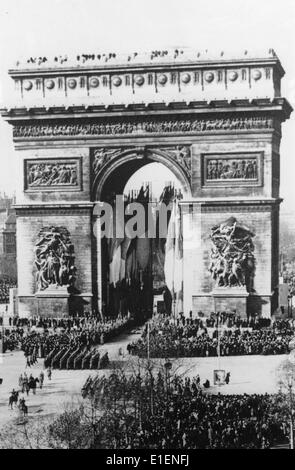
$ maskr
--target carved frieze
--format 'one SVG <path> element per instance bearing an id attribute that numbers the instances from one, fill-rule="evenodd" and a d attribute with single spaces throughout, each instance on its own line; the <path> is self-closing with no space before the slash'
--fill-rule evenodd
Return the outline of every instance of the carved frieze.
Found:
<path id="1" fill-rule="evenodd" d="M 213 186 L 242 185 L 258 185 L 262 183 L 262 173 L 263 153 L 241 153 L 239 154 L 217 154 L 203 155 L 202 161 L 203 169 L 203 185 Z"/>
<path id="2" fill-rule="evenodd" d="M 80 158 L 75 158 L 73 159 L 31 159 L 25 160 L 25 166 L 24 170 L 25 176 L 25 189 L 30 191 L 39 190 L 47 191 L 58 190 L 82 190 L 82 175 L 81 162 Z"/>
<path id="3" fill-rule="evenodd" d="M 274 126 L 273 119 L 266 117 L 245 117 L 206 119 L 184 119 L 180 117 L 176 119 L 163 120 L 159 119 L 141 119 L 118 121 L 114 120 L 106 121 L 105 120 L 101 123 L 77 124 L 57 124 L 53 125 L 49 124 L 35 125 L 16 125 L 13 130 L 13 134 L 14 138 L 44 138 L 53 137 L 57 138 L 61 137 L 84 136 L 109 136 L 143 134 L 160 134 L 210 132 L 223 131 L 248 130 L 270 129 Z"/>

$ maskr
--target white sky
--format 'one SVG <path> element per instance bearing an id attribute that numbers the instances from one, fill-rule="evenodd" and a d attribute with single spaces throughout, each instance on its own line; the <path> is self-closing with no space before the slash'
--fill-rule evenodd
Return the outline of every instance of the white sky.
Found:
<path id="1" fill-rule="evenodd" d="M 295 0 L 84 0 L 0 0 L 0 86 L 0 100 L 2 88 L 2 102 L 7 97 L 5 85 L 8 67 L 18 59 L 33 56 L 53 56 L 59 54 L 67 54 L 110 52 L 132 52 L 173 47 L 189 47 L 212 50 L 229 51 L 233 49 L 248 50 L 275 48 L 287 73 L 283 81 L 283 93 L 295 108 L 295 52 L 294 48 L 295 24 Z M 293 181 L 295 170 L 293 145 L 295 116 L 295 111 L 290 121 L 284 124 L 281 151 L 281 194 L 285 199 L 282 209 L 295 211 L 295 185 Z M 13 150 L 10 126 L 0 120 L 0 147 L 2 164 L 0 174 L 0 189 L 12 193 L 14 186 L 14 170 L 17 163 Z"/>
<path id="2" fill-rule="evenodd" d="M 140 189 L 142 184 L 148 182 L 152 182 L 152 188 L 151 186 L 153 197 L 158 200 L 165 186 L 170 183 L 177 189 L 181 189 L 181 185 L 180 183 L 170 169 L 169 169 L 162 164 L 157 162 L 153 162 L 148 164 L 134 173 L 132 177 L 129 180 L 124 190 L 125 194 L 126 194 L 131 190 L 137 189 L 138 191 Z"/>

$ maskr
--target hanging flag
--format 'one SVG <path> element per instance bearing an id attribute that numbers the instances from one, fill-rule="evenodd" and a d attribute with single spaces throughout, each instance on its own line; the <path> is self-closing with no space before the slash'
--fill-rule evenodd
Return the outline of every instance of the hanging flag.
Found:
<path id="1" fill-rule="evenodd" d="M 153 230 L 151 226 L 149 228 L 149 223 L 152 224 L 153 218 L 151 213 L 150 196 L 149 188 L 148 185 L 142 197 L 138 202 L 142 204 L 144 209 L 145 216 L 144 233 L 139 233 L 136 242 L 136 255 L 138 266 L 140 270 L 145 271 L 148 266 L 150 260 L 151 254 L 151 239 L 149 236 L 148 229 Z"/>
<path id="2" fill-rule="evenodd" d="M 121 251 L 120 274 L 120 281 L 126 279 L 129 284 L 131 279 L 134 276 L 137 268 L 135 265 L 136 261 L 136 238 L 129 238 L 124 229 L 124 239 L 121 245 Z M 145 191 L 143 185 L 137 194 L 132 192 L 131 197 L 127 200 L 126 207 L 130 202 L 141 202 L 144 197 Z M 125 224 L 134 216 L 132 215 L 127 215 L 125 219 Z M 133 199 L 135 196 L 135 201 Z M 135 251 L 135 253 L 132 252 Z"/>
<path id="3" fill-rule="evenodd" d="M 137 267 L 136 252 L 135 247 L 128 252 L 126 260 L 126 280 L 129 285 L 131 285 L 132 281 L 137 278 L 137 274 L 138 272 Z"/>
<path id="4" fill-rule="evenodd" d="M 164 265 L 165 281 L 168 288 L 171 292 L 174 292 L 174 270 L 175 248 L 175 232 L 176 210 L 176 206 L 173 202 L 173 206 L 168 228 L 165 251 L 165 261 Z"/>
<path id="5" fill-rule="evenodd" d="M 178 202 L 176 202 L 176 209 L 175 232 L 175 250 L 174 273 L 174 289 L 176 293 L 182 290 L 183 274 L 183 241 L 182 224 L 182 220 L 180 206 Z"/>
<path id="6" fill-rule="evenodd" d="M 109 281 L 110 285 L 114 285 L 115 288 L 120 280 L 121 260 L 121 245 L 124 239 L 120 235 L 120 230 L 124 234 L 124 221 L 119 217 L 117 218 L 113 215 L 113 219 L 111 224 L 113 231 L 112 233 L 113 237 L 108 239 L 109 263 Z M 113 207 L 113 214 L 117 212 L 116 201 Z"/>
<path id="7" fill-rule="evenodd" d="M 112 259 L 109 266 L 109 278 L 110 284 L 114 284 L 115 288 L 120 280 L 121 258 L 121 245 L 118 245 L 114 250 L 113 254 Z"/>
<path id="8" fill-rule="evenodd" d="M 172 211 L 169 223 L 166 244 L 164 269 L 165 275 L 165 281 L 168 288 L 172 294 L 176 296 L 177 308 L 177 313 L 183 312 L 183 245 L 182 220 L 180 206 L 177 199 L 174 199 Z"/>

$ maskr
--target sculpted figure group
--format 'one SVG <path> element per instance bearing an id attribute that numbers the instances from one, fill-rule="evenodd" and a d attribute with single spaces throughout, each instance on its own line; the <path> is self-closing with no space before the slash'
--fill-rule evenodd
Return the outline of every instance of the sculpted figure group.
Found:
<path id="1" fill-rule="evenodd" d="M 211 262 L 209 268 L 213 279 L 217 282 L 217 286 L 222 287 L 239 287 L 246 286 L 248 290 L 252 288 L 255 266 L 254 251 L 254 247 L 252 239 L 254 235 L 247 227 L 238 224 L 237 220 L 233 216 L 223 223 L 212 228 L 210 237 L 213 244 L 211 252 Z"/>
<path id="2" fill-rule="evenodd" d="M 58 286 L 69 286 L 74 284 L 76 277 L 76 269 L 74 265 L 75 258 L 74 251 L 74 247 L 70 239 L 68 231 L 63 227 L 44 227 L 39 233 L 37 242 L 35 246 L 35 265 L 37 269 L 36 281 L 38 290 L 44 290 L 51 285 Z"/>
<path id="3" fill-rule="evenodd" d="M 114 158 L 122 152 L 122 149 L 115 149 L 99 148 L 94 150 L 94 155 L 93 168 L 94 174 L 97 174 L 104 165 L 112 158 Z"/>
<path id="4" fill-rule="evenodd" d="M 61 186 L 66 185 L 71 186 L 71 185 L 75 186 L 78 184 L 77 167 L 77 163 L 66 164 L 68 163 L 46 163 L 42 163 L 28 164 L 27 175 L 27 181 L 28 187 L 51 186 Z"/>
<path id="5" fill-rule="evenodd" d="M 210 159 L 207 163 L 207 180 L 224 179 L 257 179 L 258 174 L 257 167 L 257 162 L 256 158 L 238 159 L 217 159 L 216 160 Z"/>

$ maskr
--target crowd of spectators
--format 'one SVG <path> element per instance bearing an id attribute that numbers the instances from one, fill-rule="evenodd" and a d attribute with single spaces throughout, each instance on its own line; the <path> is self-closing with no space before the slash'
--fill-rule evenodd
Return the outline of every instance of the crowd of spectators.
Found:
<path id="1" fill-rule="evenodd" d="M 178 449 L 201 449 L 268 448 L 278 443 L 286 442 L 289 429 L 288 419 L 283 411 L 285 404 L 283 395 L 256 394 L 230 395 L 212 395 L 204 393 L 198 377 L 184 378 L 177 375 L 167 376 L 163 370 L 156 375 L 151 375 L 149 370 L 145 374 L 113 375 L 96 379 L 88 380 L 83 389 L 83 398 L 92 398 L 103 393 L 105 405 L 105 411 L 101 418 L 103 433 L 100 437 L 103 448 L 115 448 Z M 116 407 L 120 422 L 115 423 L 113 407 Z M 133 412 L 126 413 L 126 402 L 128 410 L 141 409 L 140 415 Z M 122 409 L 118 410 L 121 402 Z"/>
<path id="2" fill-rule="evenodd" d="M 100 321 L 96 318 L 90 316 L 86 317 L 63 319 L 30 319 L 30 332 L 23 337 L 22 342 L 22 349 L 26 357 L 37 355 L 40 357 L 45 357 L 54 349 L 62 349 L 66 347 L 73 348 L 78 346 L 89 348 L 93 346 L 101 345 L 110 341 L 117 336 L 133 327 L 133 320 L 126 318 L 118 318 L 114 320 L 109 320 L 104 322 Z M 38 326 L 42 331 L 37 330 Z"/>
<path id="3" fill-rule="evenodd" d="M 121 329 L 126 325 L 130 326 L 132 323 L 131 319 L 118 317 L 117 319 L 112 319 L 102 320 L 95 314 L 86 311 L 82 316 L 74 316 L 61 318 L 33 316 L 29 318 L 18 318 L 20 317 L 9 318 L 9 326 L 16 328 L 24 328 L 27 330 L 58 330 L 80 330 L 85 329 L 102 330 L 106 337 L 119 334 Z"/>
<path id="4" fill-rule="evenodd" d="M 226 316 L 225 314 L 213 319 L 185 319 L 179 320 L 175 323 L 168 318 L 158 317 L 149 323 L 150 328 L 146 327 L 141 338 L 134 342 L 130 343 L 127 347 L 129 353 L 141 357 L 146 357 L 149 349 L 150 356 L 162 358 L 173 357 L 197 357 L 247 355 L 260 355 L 285 354 L 289 352 L 289 344 L 294 335 L 294 328 L 293 321 L 279 320 L 271 324 L 269 319 L 263 320 L 254 319 L 242 320 L 233 316 Z"/>
<path id="5" fill-rule="evenodd" d="M 197 319 L 194 320 L 194 323 L 198 325 L 205 323 L 206 328 L 215 328 L 218 326 L 225 326 L 229 328 L 233 327 L 240 328 L 252 328 L 253 330 L 258 329 L 269 327 L 271 326 L 271 318 L 261 318 L 255 315 L 246 318 L 242 318 L 234 313 L 230 314 L 226 312 L 220 312 L 220 314 L 218 315 L 213 314 L 209 317 L 203 320 Z M 186 320 L 182 318 L 182 320 L 178 320 L 178 324 L 181 323 L 186 323 Z M 202 312 L 199 313 L 202 314 Z"/>
<path id="6" fill-rule="evenodd" d="M 95 54 L 83 53 L 71 58 L 67 54 L 61 55 L 57 55 L 52 58 L 47 58 L 46 56 L 30 57 L 25 61 L 28 66 L 35 65 L 42 66 L 43 64 L 47 65 L 53 63 L 62 65 L 65 63 L 68 65 L 74 62 L 77 64 L 88 64 L 93 65 L 111 61 L 124 60 L 128 62 L 136 61 L 140 61 L 148 59 L 151 61 L 158 60 L 165 60 L 165 58 L 172 60 L 178 59 L 183 60 L 187 54 L 185 50 L 176 48 L 168 49 L 156 49 L 144 54 L 138 52 L 134 52 L 129 54 L 120 54 L 119 56 L 113 52 Z M 207 55 L 207 50 L 205 51 L 195 51 L 194 54 L 196 58 Z M 20 60 L 15 63 L 17 67 L 21 65 Z M 189 51 L 189 56 L 191 60 L 192 51 Z M 224 51 L 220 51 L 220 56 L 224 55 Z M 273 54 L 273 50 L 271 48 L 269 53 Z M 247 55 L 249 51 L 244 51 L 245 55 Z"/>
<path id="7" fill-rule="evenodd" d="M 76 62 L 84 64 L 87 63 L 95 63 L 108 62 L 112 60 L 117 59 L 117 54 L 113 52 L 107 53 L 92 54 L 86 53 L 80 54 L 75 57 Z M 152 50 L 149 56 L 151 60 L 156 59 L 163 58 L 169 55 L 175 59 L 183 55 L 184 51 L 179 49 L 175 49 L 170 51 L 166 50 Z M 40 56 L 38 57 L 29 57 L 26 62 L 29 65 L 36 65 L 40 66 L 49 62 L 53 62 L 45 56 Z M 54 63 L 62 65 L 68 62 L 72 62 L 72 59 L 66 55 L 56 55 L 53 59 Z M 140 55 L 136 52 L 126 55 L 127 63 L 135 59 Z M 19 66 L 21 62 L 17 61 L 16 65 Z"/>
<path id="8" fill-rule="evenodd" d="M 0 329 L 0 340 L 2 341 L 2 345 L 3 353 L 7 352 L 8 350 L 12 352 L 13 351 L 19 348 L 22 340 L 23 334 L 24 333 L 22 329 L 6 330 L 4 329 L 2 333 Z"/>
<path id="9" fill-rule="evenodd" d="M 5 304 L 9 303 L 9 290 L 16 287 L 16 281 L 13 279 L 9 277 L 4 277 L 0 278 L 0 304 Z"/>
<path id="10" fill-rule="evenodd" d="M 146 427 L 138 434 L 138 448 L 155 448 L 160 442 L 160 448 L 165 449 L 181 448 L 186 449 L 235 449 L 268 448 L 276 443 L 285 441 L 288 434 L 288 424 L 278 418 L 276 407 L 276 398 L 270 395 L 212 395 L 204 394 L 191 384 L 188 379 L 186 384 L 179 385 L 174 390 L 169 407 L 161 416 L 152 416 Z"/>

